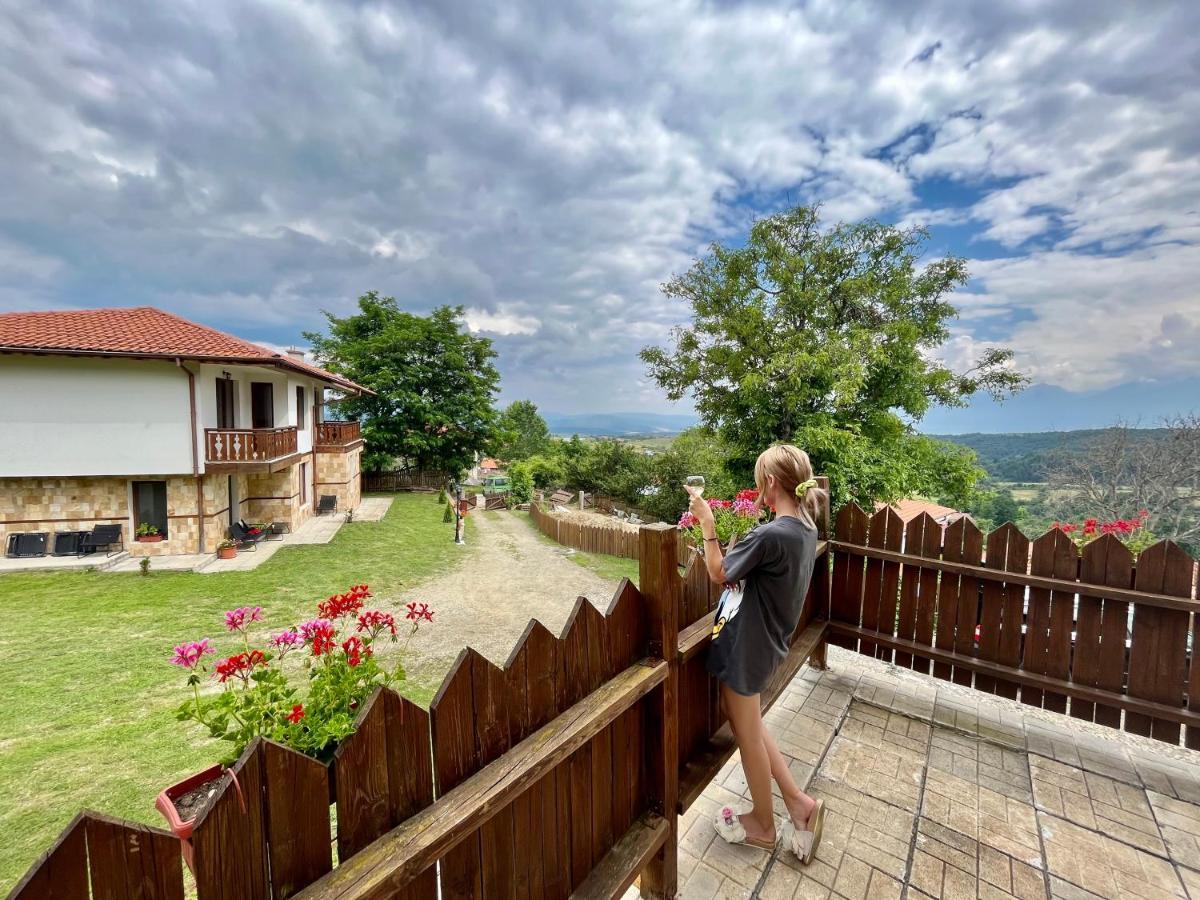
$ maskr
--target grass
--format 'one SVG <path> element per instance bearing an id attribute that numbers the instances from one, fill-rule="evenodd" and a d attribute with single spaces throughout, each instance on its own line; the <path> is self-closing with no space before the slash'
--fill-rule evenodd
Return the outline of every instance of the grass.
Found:
<path id="1" fill-rule="evenodd" d="M 176 722 L 173 711 L 185 698 L 184 677 L 167 662 L 171 646 L 188 638 L 213 637 L 219 650 L 232 645 L 222 632 L 223 610 L 242 605 L 263 605 L 269 627 L 278 628 L 314 614 L 317 601 L 354 583 L 368 583 L 382 604 L 399 601 L 403 590 L 458 563 L 463 551 L 452 544 L 452 526 L 442 524 L 443 507 L 430 495 L 398 494 L 384 521 L 346 523 L 330 544 L 285 547 L 255 571 L 206 575 L 191 573 L 118 574 L 75 572 L 0 575 L 0 612 L 8 625 L 0 636 L 0 835 L 0 891 L 7 891 L 82 806 L 131 819 L 161 824 L 152 802 L 162 788 L 220 758 L 219 748 L 197 726 Z M 426 705 L 443 672 L 412 672 L 404 693 Z"/>
<path id="2" fill-rule="evenodd" d="M 596 554 L 575 550 L 566 556 L 573 562 L 596 573 L 599 577 L 614 581 L 627 578 L 636 586 L 639 580 L 639 564 L 638 560 L 604 554 Z M 562 550 L 562 545 L 540 532 L 532 521 L 528 513 L 514 510 L 512 514 L 524 520 L 529 527 L 534 530 L 541 541 Z"/>

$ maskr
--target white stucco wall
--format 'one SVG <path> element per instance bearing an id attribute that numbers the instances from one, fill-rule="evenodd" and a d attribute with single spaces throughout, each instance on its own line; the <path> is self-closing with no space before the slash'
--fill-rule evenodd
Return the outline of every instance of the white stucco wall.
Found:
<path id="1" fill-rule="evenodd" d="M 171 362 L 49 356 L 42 357 L 0 354 L 0 477 L 190 474 L 192 470 L 187 376 Z"/>

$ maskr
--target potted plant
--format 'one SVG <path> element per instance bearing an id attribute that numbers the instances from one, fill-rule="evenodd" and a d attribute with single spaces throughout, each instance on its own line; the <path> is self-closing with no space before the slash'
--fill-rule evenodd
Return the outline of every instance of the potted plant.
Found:
<path id="1" fill-rule="evenodd" d="M 727 549 L 756 526 L 762 517 L 762 511 L 758 504 L 758 492 L 752 489 L 739 491 L 734 500 L 711 498 L 706 501 L 714 515 L 714 520 L 718 542 L 723 549 Z M 699 553 L 703 554 L 704 538 L 697 520 L 690 512 L 684 512 L 678 523 L 679 529 L 685 532 Z"/>
<path id="2" fill-rule="evenodd" d="M 422 622 L 433 622 L 433 611 L 424 603 L 408 603 L 402 620 L 382 609 L 364 609 L 365 601 L 373 596 L 365 583 L 317 604 L 317 617 L 274 634 L 262 646 L 253 646 L 249 629 L 263 620 L 262 607 L 243 607 L 225 612 L 225 628 L 238 640 L 238 651 L 209 663 L 216 650 L 207 638 L 175 646 L 171 662 L 187 671 L 192 696 L 177 710 L 177 720 L 199 722 L 211 736 L 227 742 L 232 748 L 224 763 L 232 764 L 255 737 L 265 737 L 327 763 L 340 742 L 352 734 L 357 711 L 379 685 L 394 685 L 404 680 L 403 654 Z M 225 768 L 219 765 L 208 768 L 162 791 L 155 804 L 183 845 L 185 859 L 191 864 L 189 841 L 196 818 L 217 789 Z M 397 642 L 405 621 L 409 622 L 403 646 L 391 667 L 383 665 L 374 653 L 381 639 Z M 206 695 L 201 689 L 209 669 L 220 690 Z"/>
<path id="3" fill-rule="evenodd" d="M 226 539 L 219 543 L 216 550 L 218 559 L 232 559 L 236 557 L 237 551 L 237 546 L 234 541 Z"/>
<path id="4" fill-rule="evenodd" d="M 160 542 L 164 540 L 165 536 L 161 534 L 156 526 L 150 523 L 142 523 L 137 526 L 136 533 L 136 540 L 140 542 Z"/>

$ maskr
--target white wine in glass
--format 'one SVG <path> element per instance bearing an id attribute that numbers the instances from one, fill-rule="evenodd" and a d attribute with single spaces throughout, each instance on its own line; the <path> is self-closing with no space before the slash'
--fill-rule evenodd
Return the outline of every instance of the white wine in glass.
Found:
<path id="1" fill-rule="evenodd" d="M 685 483 L 687 487 L 696 491 L 697 495 L 702 495 L 705 487 L 705 478 L 701 475 L 691 475 L 686 478 Z"/>

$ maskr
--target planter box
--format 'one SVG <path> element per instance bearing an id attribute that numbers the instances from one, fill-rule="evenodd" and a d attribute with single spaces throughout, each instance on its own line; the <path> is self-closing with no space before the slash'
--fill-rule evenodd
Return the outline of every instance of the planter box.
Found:
<path id="1" fill-rule="evenodd" d="M 159 534 L 153 535 L 138 535 L 134 538 L 137 542 L 146 543 L 150 543 L 161 542 L 165 540 L 165 535 Z"/>
<path id="2" fill-rule="evenodd" d="M 223 777 L 225 770 L 221 765 L 214 765 L 167 788 L 157 796 L 155 806 L 166 820 L 171 831 L 181 842 L 181 852 L 190 870 L 193 866 L 193 850 L 190 840 L 195 821 L 202 804 L 196 806 L 188 812 L 182 812 L 176 804 L 186 796 Z"/>

